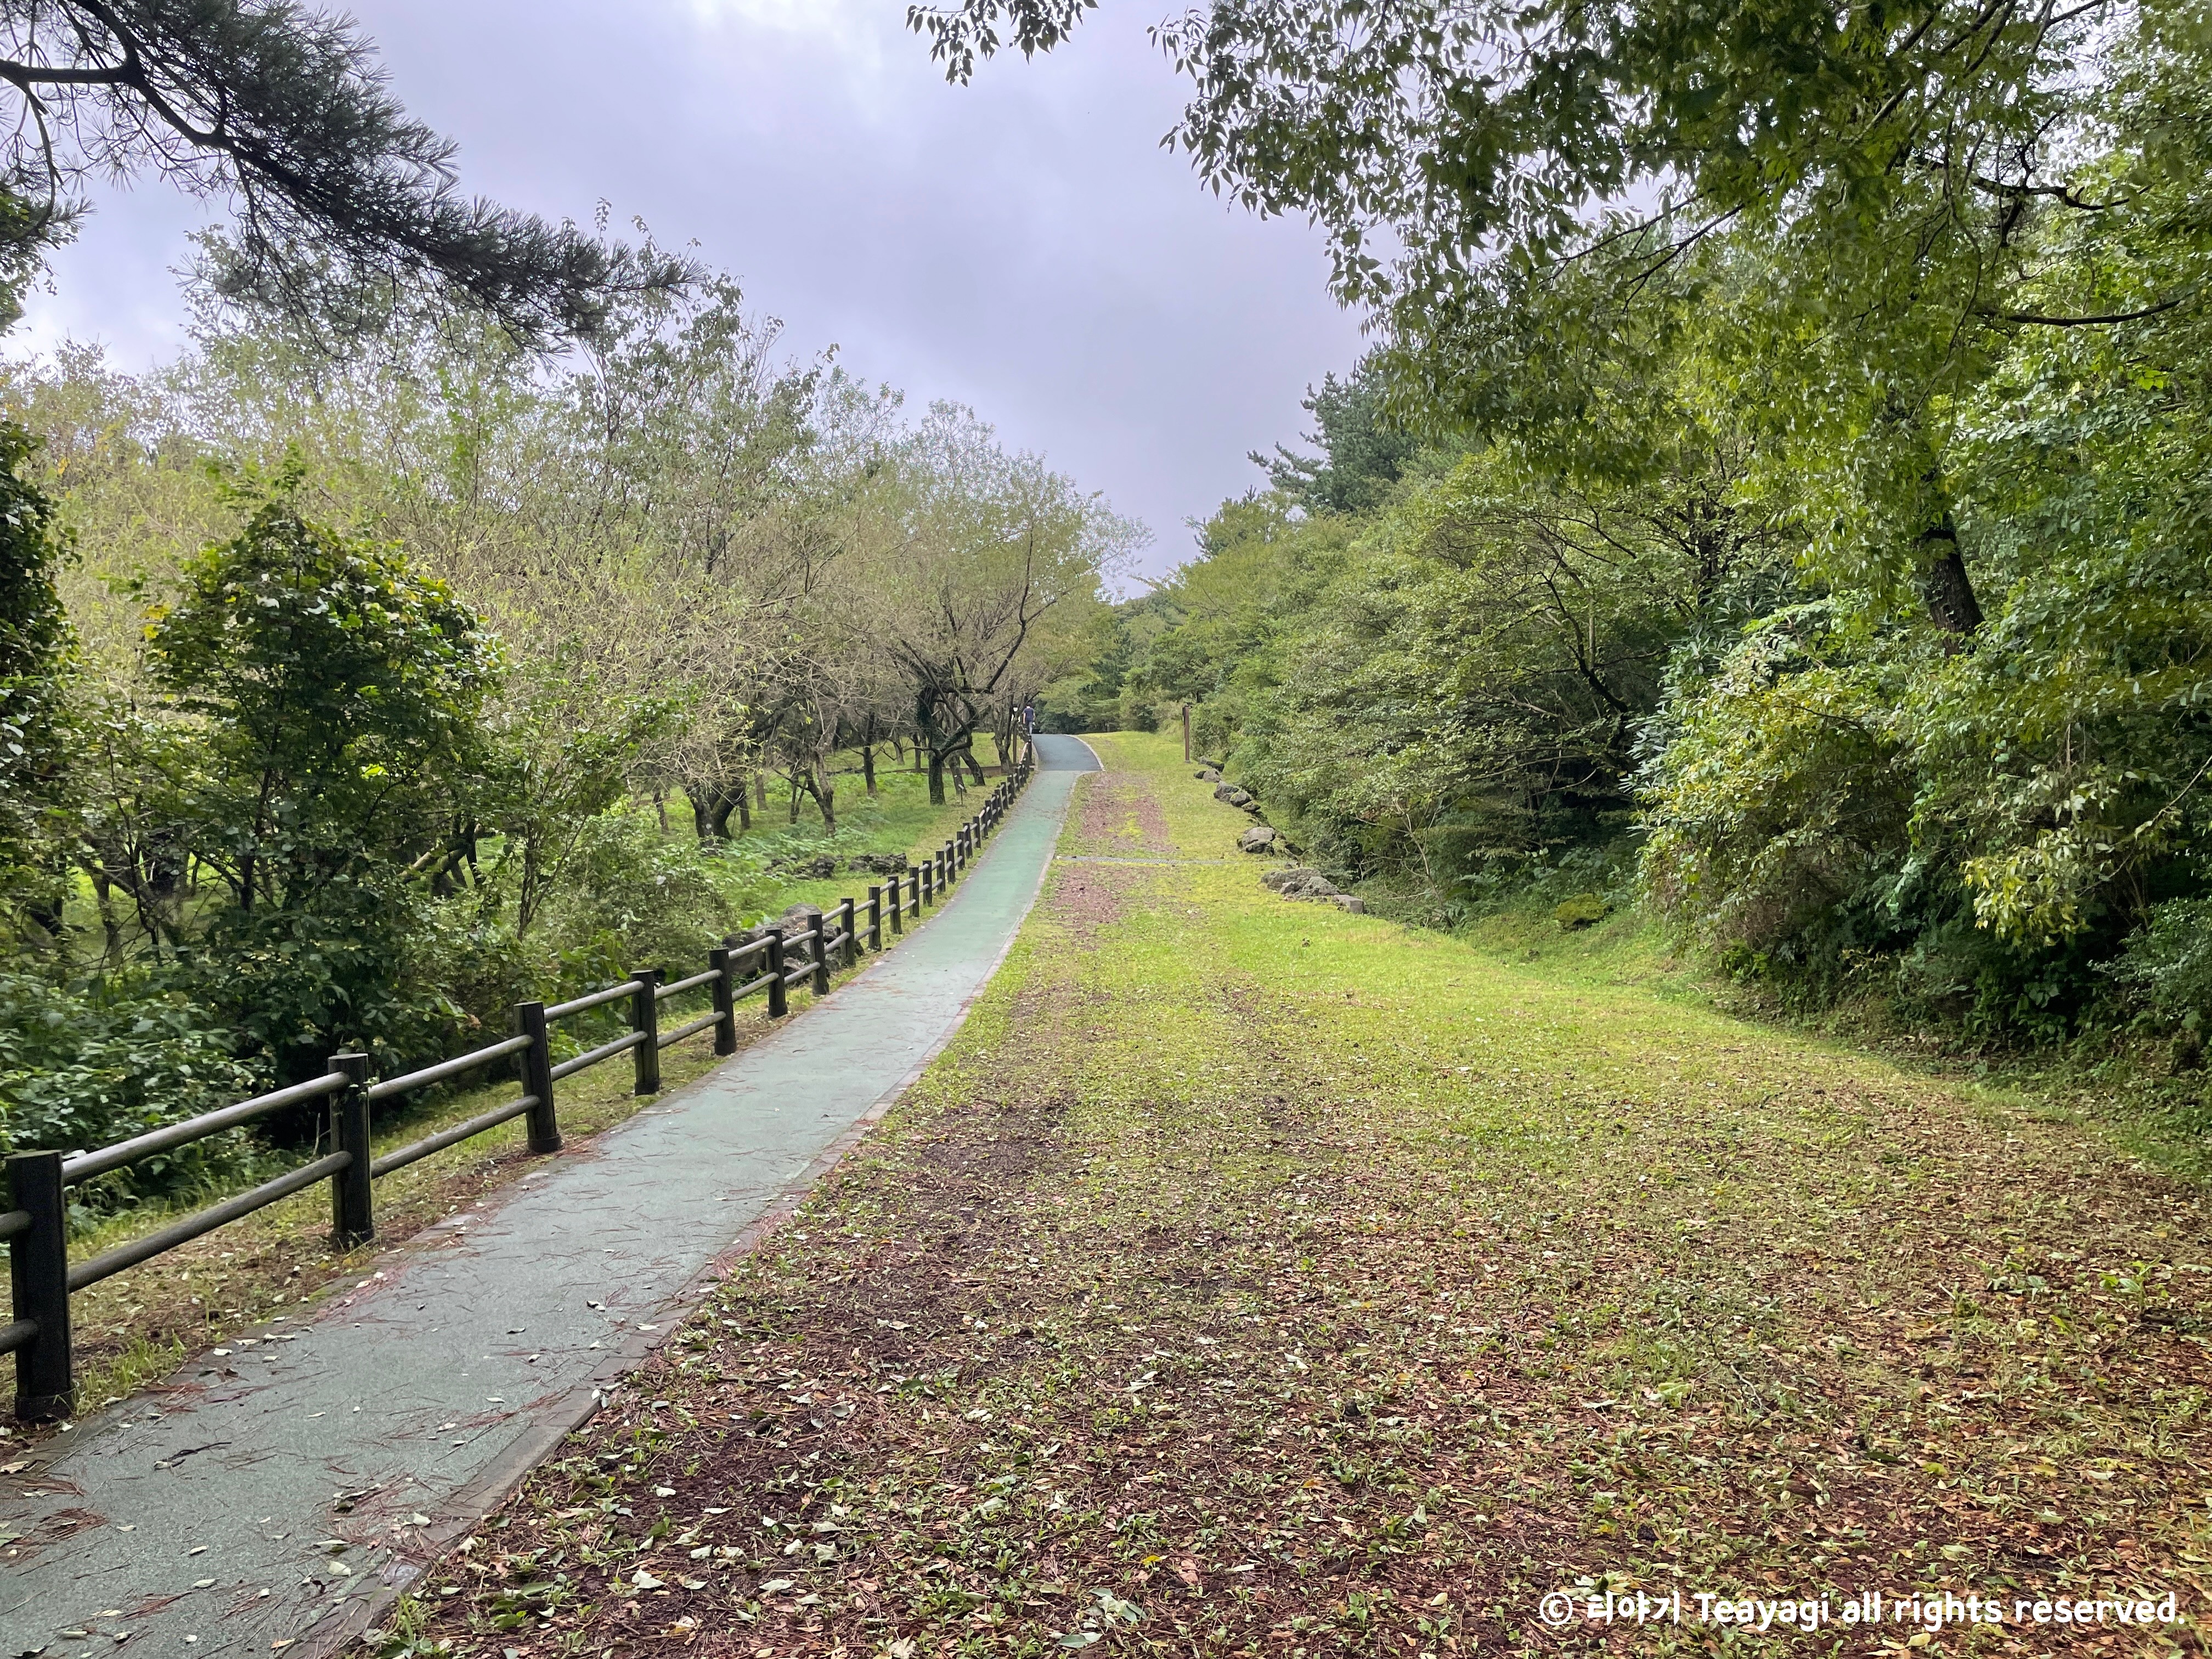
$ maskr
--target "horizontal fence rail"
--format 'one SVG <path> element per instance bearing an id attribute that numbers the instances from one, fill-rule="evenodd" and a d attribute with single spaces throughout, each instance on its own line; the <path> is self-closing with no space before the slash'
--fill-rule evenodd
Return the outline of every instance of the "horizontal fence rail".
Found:
<path id="1" fill-rule="evenodd" d="M 634 1054 L 635 1094 L 659 1092 L 660 1050 L 712 1030 L 717 1055 L 736 1052 L 738 1004 L 763 994 L 769 1019 L 787 1015 L 792 989 L 828 994 L 834 969 L 854 967 L 862 951 L 884 951 L 885 919 L 894 939 L 945 894 L 1034 773 L 1034 751 L 1025 744 L 1021 757 L 951 840 L 866 895 L 767 927 L 757 939 L 712 951 L 706 969 L 673 980 L 659 967 L 636 970 L 620 982 L 552 1006 L 533 1000 L 514 1006 L 513 1035 L 456 1057 L 372 1082 L 366 1054 L 334 1054 L 324 1075 L 105 1147 L 84 1152 L 26 1151 L 10 1155 L 0 1231 L 9 1257 L 10 1320 L 0 1327 L 0 1352 L 16 1358 L 15 1416 L 23 1421 L 54 1420 L 75 1409 L 70 1295 L 319 1183 L 331 1183 L 333 1246 L 347 1250 L 374 1239 L 374 1181 L 521 1116 L 529 1119 L 528 1151 L 543 1155 L 560 1150 L 555 1084 L 626 1052 Z M 289 1109 L 320 1103 L 324 1111 L 314 1157 L 290 1171 L 74 1265 L 68 1259 L 68 1188 Z M 372 1108 L 510 1061 L 521 1091 L 499 1106 L 378 1157 L 372 1153 Z M 556 1063 L 551 1052 L 554 1024 L 595 1010 L 624 1010 L 630 1030 Z M 659 1016 L 662 1001 L 705 991 L 712 1008 L 664 1031 Z"/>

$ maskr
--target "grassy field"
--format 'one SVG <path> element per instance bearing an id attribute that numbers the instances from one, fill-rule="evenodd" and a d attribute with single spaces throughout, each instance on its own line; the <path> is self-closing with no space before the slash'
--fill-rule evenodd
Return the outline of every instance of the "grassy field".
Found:
<path id="1" fill-rule="evenodd" d="M 2081 1129 L 1861 1056 L 1732 1019 L 1684 992 L 1644 941 L 1456 940 L 1271 896 L 1231 845 L 1242 816 L 1212 801 L 1163 738 L 1093 738 L 1109 769 L 1084 780 L 1046 897 L 961 1037 L 871 1138 L 569 1444 L 395 1613 L 386 1651 L 484 1654 L 939 1655 L 1108 1651 L 1299 1656 L 1583 1650 L 2201 1651 L 2196 1626 L 2134 1623 L 2137 1598 L 2208 1613 L 2208 1224 L 2202 1194 Z M 1680 1599 L 1680 1617 L 1590 1619 L 1607 1595 Z M 1848 1599 L 1881 1594 L 1881 1623 L 1843 1623 Z M 1541 1598 L 1577 1597 L 1559 1626 Z"/>
<path id="2" fill-rule="evenodd" d="M 291 1312 L 357 1275 L 374 1249 L 337 1255 L 328 1249 L 329 1189 L 323 1184 L 82 1291 L 71 1299 L 79 1396 L 87 1410 L 112 1402 L 164 1376 L 190 1352 L 282 1312 Z M 523 1122 L 515 1121 L 380 1179 L 375 1190 L 380 1243 L 392 1243 L 532 1173 Z M 883 767 L 878 798 L 863 794 L 856 775 L 841 793 L 838 856 L 906 850 L 920 858 L 942 844 L 979 805 L 982 790 L 931 807 L 922 777 Z M 623 1121 L 647 1101 L 632 1094 L 630 1060 L 623 1055 L 562 1083 L 557 1097 L 563 1133 L 571 1144 Z M 380 1121 L 375 1144 L 380 1154 L 487 1110 L 516 1092 L 511 1082 L 447 1093 Z M 221 1190 L 128 1212 L 91 1225 L 71 1241 L 72 1260 L 84 1260 L 227 1195 Z M 862 897 L 872 877 L 842 874 L 826 880 L 773 876 L 750 890 L 763 910 L 805 901 L 827 907 L 843 896 Z M 811 854 L 821 842 L 821 825 L 810 804 L 795 831 L 774 807 L 742 844 L 772 854 L 787 843 Z M 663 1086 L 675 1089 L 712 1067 L 711 1034 L 702 1034 L 663 1053 Z M 750 1042 L 769 1026 L 761 1000 L 740 1005 L 739 1044 Z M 697 994 L 666 1006 L 666 1021 L 705 1011 Z M 688 805 L 672 812 L 672 833 L 691 834 Z M 0 1441 L 41 1431 L 0 1424 Z M 994 763 L 987 739 L 978 738 L 979 759 Z"/>

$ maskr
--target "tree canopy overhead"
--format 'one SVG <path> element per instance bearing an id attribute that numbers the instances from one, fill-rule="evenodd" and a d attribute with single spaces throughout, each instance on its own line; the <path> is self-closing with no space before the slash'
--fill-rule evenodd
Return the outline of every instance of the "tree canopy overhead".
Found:
<path id="1" fill-rule="evenodd" d="M 220 272 L 233 289 L 311 314 L 338 288 L 392 289 L 428 282 L 483 310 L 523 340 L 536 342 L 590 331 L 621 292 L 677 283 L 691 274 L 683 261 L 638 254 L 580 231 L 463 194 L 457 185 L 453 144 L 409 115 L 392 94 L 369 42 L 349 20 L 283 0 L 0 0 L 0 79 L 12 88 L 16 118 L 0 150 L 0 247 L 14 286 L 85 211 L 90 180 L 151 173 L 198 196 L 229 196 L 238 206 L 238 230 Z"/>
<path id="2" fill-rule="evenodd" d="M 2027 232 L 2053 217 L 2095 219 L 2158 207 L 2160 185 L 2201 173 L 2189 126 L 2203 115 L 2202 86 L 2185 75 L 2152 96 L 2136 85 L 2132 112 L 2155 124 L 2126 176 L 2114 176 L 2096 131 L 2117 118 L 2110 90 L 2203 50 L 2202 1 L 1916 0 L 1840 9 L 1802 0 L 1213 0 L 1158 26 L 1153 36 L 1194 90 L 1175 134 L 1209 185 L 1261 214 L 1306 214 L 1327 234 L 1339 296 L 1376 311 L 1397 344 L 1408 405 L 1446 422 L 1529 412 L 1485 371 L 1547 343 L 1555 358 L 1613 343 L 1638 301 L 1683 297 L 1658 278 L 1719 229 L 1747 228 L 1781 256 L 1776 284 L 1817 327 L 1845 330 L 1860 354 L 1911 356 L 1919 343 L 1896 337 L 1899 311 L 1924 309 L 1966 349 L 1978 330 L 2126 321 L 2200 300 L 2202 272 L 2166 270 L 2139 290 L 2059 292 L 2035 282 Z M 908 13 L 956 80 L 1002 46 L 1050 49 L 1089 8 L 1073 0 L 964 0 Z M 1571 396 L 1549 405 L 1571 420 L 1587 410 Z M 1595 270 L 1600 297 L 1580 291 Z"/>

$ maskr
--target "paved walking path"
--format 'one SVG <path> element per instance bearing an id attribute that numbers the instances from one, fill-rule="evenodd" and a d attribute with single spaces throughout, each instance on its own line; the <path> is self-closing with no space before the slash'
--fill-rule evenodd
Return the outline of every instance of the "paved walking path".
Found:
<path id="1" fill-rule="evenodd" d="M 946 1042 L 1010 945 L 1046 871 L 1076 772 L 1097 766 L 1079 739 L 1039 738 L 1041 771 L 941 912 L 867 969 L 711 1074 L 572 1152 L 546 1161 L 490 1211 L 456 1217 L 381 1256 L 359 1290 L 297 1322 L 280 1322 L 187 1364 L 172 1384 L 89 1418 L 0 1488 L 0 1655 L 87 1653 L 115 1645 L 175 1656 L 327 1652 L 362 1624 L 380 1589 L 404 1584 L 590 1410 L 594 1384 L 618 1374 L 654 1343 L 715 1258 L 902 1087 Z"/>

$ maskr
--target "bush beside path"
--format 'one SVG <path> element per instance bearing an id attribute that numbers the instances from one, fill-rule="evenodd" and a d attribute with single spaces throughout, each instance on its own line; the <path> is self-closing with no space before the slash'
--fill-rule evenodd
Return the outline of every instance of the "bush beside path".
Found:
<path id="1" fill-rule="evenodd" d="M 961 1037 L 859 1150 L 516 1496 L 394 1611 L 386 1649 L 499 1656 L 632 1651 L 674 1640 L 704 1656 L 1151 1652 L 1424 1655 L 1567 1646 L 1707 1650 L 1741 1634 L 1696 1620 L 1696 1597 L 1996 1596 L 2005 1622 L 1828 1629 L 1819 1650 L 2163 1651 L 2201 1646 L 2194 1627 L 2016 1622 L 2021 1600 L 2162 1596 L 2206 1616 L 2209 1227 L 2200 1189 L 2148 1169 L 2087 1132 L 1649 988 L 1273 896 L 1230 849 L 1247 818 L 1214 799 L 1164 738 L 1094 738 L 1108 769 L 1081 782 L 1043 902 Z M 1547 1626 L 1539 1598 L 1555 1590 L 1686 1597 L 1680 1626 Z"/>

